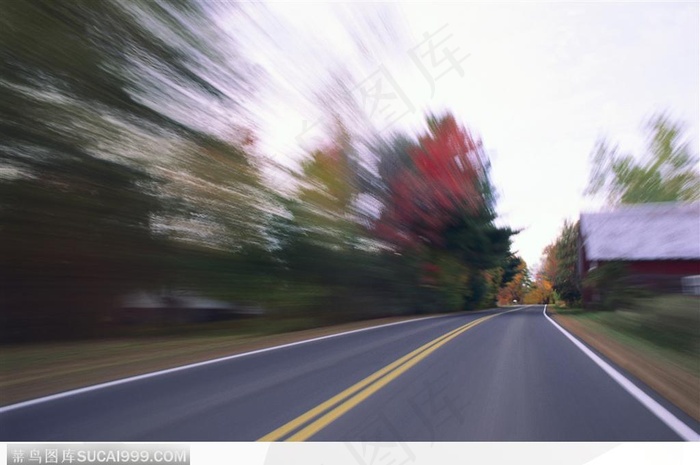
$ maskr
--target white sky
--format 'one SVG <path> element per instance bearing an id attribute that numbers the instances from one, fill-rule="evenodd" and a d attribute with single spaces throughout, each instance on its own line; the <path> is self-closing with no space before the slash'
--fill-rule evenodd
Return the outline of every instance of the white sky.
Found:
<path id="1" fill-rule="evenodd" d="M 302 3 L 273 3 L 259 19 L 268 41 L 256 39 L 249 53 L 267 71 L 266 101 L 263 149 L 285 164 L 303 152 L 297 142 L 304 120 L 312 124 L 328 102 L 314 106 L 313 93 L 320 91 L 332 73 L 345 67 L 351 71 L 348 83 L 357 99 L 361 89 L 383 78 L 383 92 L 393 92 L 395 99 L 383 101 L 392 107 L 383 114 L 366 106 L 365 110 L 378 127 L 393 121 L 389 129 L 417 130 L 427 111 L 448 110 L 482 138 L 492 157 L 492 178 L 499 192 L 499 222 L 524 230 L 514 238 L 514 247 L 531 267 L 538 263 L 542 249 L 555 238 L 564 219 L 576 219 L 581 210 L 596 208 L 599 203 L 582 197 L 589 173 L 589 155 L 597 138 L 604 136 L 637 154 L 643 147 L 641 123 L 656 111 L 666 110 L 675 118 L 685 122 L 697 152 L 700 105 L 700 14 L 698 3 L 584 2 L 540 3 L 419 3 L 349 6 L 341 4 Z M 439 60 L 445 47 L 462 62 L 462 73 L 445 61 L 436 66 L 421 58 L 429 77 L 422 74 L 410 51 L 427 52 L 426 34 L 431 35 Z M 407 113 L 395 121 L 385 116 L 392 110 L 400 114 Z M 254 32 L 242 30 L 241 35 L 253 38 Z M 382 24 L 395 26 L 383 32 Z M 406 98 L 398 98 L 398 89 Z"/>

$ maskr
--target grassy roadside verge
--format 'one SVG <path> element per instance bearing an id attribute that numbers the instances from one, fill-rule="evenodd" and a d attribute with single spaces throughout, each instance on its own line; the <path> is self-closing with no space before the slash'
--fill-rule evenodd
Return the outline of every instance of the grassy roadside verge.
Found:
<path id="1" fill-rule="evenodd" d="M 548 309 L 556 321 L 569 331 L 604 355 L 613 362 L 639 379 L 696 420 L 700 421 L 700 358 L 695 350 L 676 350 L 665 344 L 657 344 L 632 330 L 622 329 L 616 319 L 620 317 L 613 312 L 594 312 L 571 309 Z"/>
<path id="2" fill-rule="evenodd" d="M 294 322 L 269 326 L 262 328 L 260 322 L 249 323 L 245 332 L 220 331 L 189 336 L 181 335 L 162 337 L 109 340 L 6 346 L 0 350 L 0 405 L 5 405 L 95 384 L 254 350 L 384 324 L 420 318 L 425 315 L 382 318 L 316 328 L 304 329 L 302 323 Z"/>

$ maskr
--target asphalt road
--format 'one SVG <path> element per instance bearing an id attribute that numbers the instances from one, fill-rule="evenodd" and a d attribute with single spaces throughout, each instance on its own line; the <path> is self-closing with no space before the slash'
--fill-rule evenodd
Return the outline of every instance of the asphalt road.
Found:
<path id="1" fill-rule="evenodd" d="M 367 330 L 252 354 L 59 397 L 0 409 L 0 441 L 201 441 L 307 440 L 364 441 L 575 441 L 677 440 L 689 439 L 668 423 L 668 416 L 697 431 L 699 426 L 637 381 L 630 378 L 663 412 L 629 393 L 544 316 L 542 305 L 516 309 L 496 310 L 426 319 Z"/>

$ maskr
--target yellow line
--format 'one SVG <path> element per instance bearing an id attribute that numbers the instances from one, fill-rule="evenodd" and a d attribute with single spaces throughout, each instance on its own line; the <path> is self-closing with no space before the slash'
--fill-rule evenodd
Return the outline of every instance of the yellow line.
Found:
<path id="1" fill-rule="evenodd" d="M 378 390 L 408 370 L 440 347 L 469 329 L 499 314 L 482 317 L 453 330 L 427 343 L 383 368 L 286 424 L 259 439 L 259 441 L 274 441 L 278 440 L 316 418 L 316 420 L 290 437 L 289 441 L 301 441 L 307 439 Z M 333 410 L 324 415 L 322 414 L 335 406 Z M 359 392 L 355 397 L 349 398 Z M 503 313 L 509 313 L 515 309 Z"/>
<path id="2" fill-rule="evenodd" d="M 439 343 L 443 339 L 460 330 L 467 326 L 473 325 L 477 320 L 454 330 L 424 345 L 395 361 L 366 378 L 291 421 L 262 437 L 257 441 L 276 441 L 324 412 L 393 370 L 428 348 L 433 344 Z"/>
<path id="3" fill-rule="evenodd" d="M 475 321 L 470 325 L 453 334 L 419 354 L 398 368 L 354 396 L 319 418 L 287 439 L 287 441 L 305 441 L 357 405 L 404 373 L 448 342 L 480 323 L 497 315 L 492 315 Z"/>

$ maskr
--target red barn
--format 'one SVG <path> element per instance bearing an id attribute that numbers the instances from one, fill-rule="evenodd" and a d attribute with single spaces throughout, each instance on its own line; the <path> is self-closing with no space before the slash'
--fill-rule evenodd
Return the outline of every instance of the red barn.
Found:
<path id="1" fill-rule="evenodd" d="M 700 275 L 700 203 L 658 203 L 627 206 L 603 212 L 581 214 L 580 221 L 579 274 L 583 279 L 590 270 L 607 262 L 620 261 L 625 263 L 629 272 L 630 284 L 641 285 L 657 291 L 668 292 L 682 292 L 682 278 Z M 593 297 L 589 291 L 584 290 L 583 301 L 589 303 Z"/>

